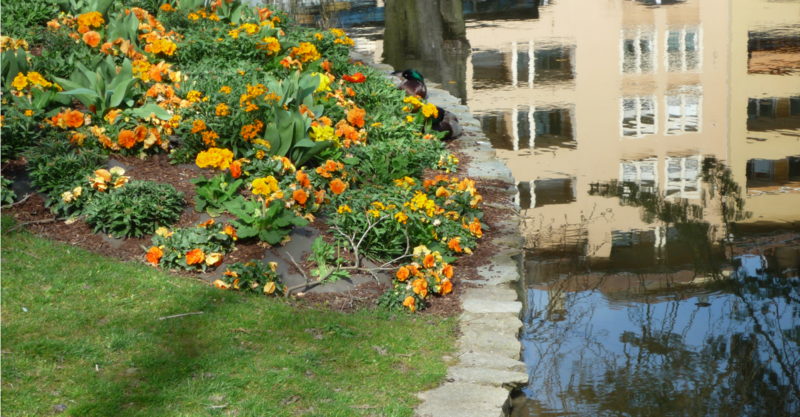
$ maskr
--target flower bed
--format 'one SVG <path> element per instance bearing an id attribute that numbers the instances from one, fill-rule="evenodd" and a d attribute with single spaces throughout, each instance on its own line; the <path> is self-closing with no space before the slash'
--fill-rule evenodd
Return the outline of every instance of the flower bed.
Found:
<path id="1" fill-rule="evenodd" d="M 351 41 L 341 30 L 316 31 L 296 26 L 281 12 L 244 5 L 238 0 L 218 0 L 205 9 L 199 0 L 151 1 L 152 9 L 113 6 L 71 10 L 48 22 L 44 46 L 63 42 L 68 64 L 56 68 L 27 52 L 24 40 L 3 37 L 3 161 L 25 154 L 36 186 L 50 195 L 47 205 L 58 215 L 88 222 L 96 231 L 138 237 L 156 232 L 142 254 L 152 266 L 202 272 L 222 264 L 235 245 L 258 242 L 265 246 L 286 244 L 291 229 L 314 222 L 327 224 L 330 244 L 314 243 L 315 278 L 324 283 L 359 273 L 391 272 L 395 283 L 381 299 L 381 305 L 408 312 L 419 311 L 452 291 L 460 259 L 475 251 L 484 231 L 482 200 L 473 181 L 455 176 L 459 162 L 430 127 L 438 109 L 417 97 L 407 97 L 379 72 L 349 60 Z M 155 159 L 165 153 L 173 164 L 193 163 L 208 173 L 193 178 L 195 209 L 215 217 L 224 213 L 234 219 L 228 223 L 174 228 L 180 214 L 175 205 L 184 198 L 172 186 L 151 184 L 101 167 L 106 155 Z M 244 261 L 230 266 L 216 287 L 228 291 L 260 289 L 259 294 L 276 295 L 288 292 L 272 267 Z M 361 263 L 365 256 L 379 266 L 368 268 Z M 334 247 L 354 255 L 347 262 Z"/>

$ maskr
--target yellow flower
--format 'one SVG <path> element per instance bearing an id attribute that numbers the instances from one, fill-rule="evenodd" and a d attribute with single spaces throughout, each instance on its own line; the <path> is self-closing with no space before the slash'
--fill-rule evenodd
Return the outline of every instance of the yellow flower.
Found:
<path id="1" fill-rule="evenodd" d="M 237 39 L 239 35 L 239 32 L 236 30 L 232 30 L 228 32 L 228 35 L 234 39 Z"/>
<path id="2" fill-rule="evenodd" d="M 67 191 L 63 193 L 62 194 L 61 196 L 64 203 L 70 204 L 74 199 L 74 195 L 71 191 Z"/>
<path id="3" fill-rule="evenodd" d="M 166 238 L 172 235 L 168 228 L 162 226 L 162 227 L 157 228 L 155 233 L 160 236 Z"/>
<path id="4" fill-rule="evenodd" d="M 410 115 L 409 114 L 406 118 L 408 123 L 413 122 L 414 118 Z"/>
<path id="5" fill-rule="evenodd" d="M 202 94 L 201 92 L 194 90 L 187 92 L 187 100 L 191 102 L 199 102 L 201 98 Z"/>
<path id="6" fill-rule="evenodd" d="M 318 75 L 320 76 L 320 80 L 318 88 L 317 87 L 316 92 L 320 92 L 330 90 L 329 86 L 331 82 L 330 78 L 325 75 L 320 73 L 312 72 L 312 76 L 316 76 Z"/>
<path id="7" fill-rule="evenodd" d="M 266 294 L 273 294 L 276 289 L 276 284 L 273 282 L 267 282 L 264 286 L 263 292 Z"/>
<path id="8" fill-rule="evenodd" d="M 230 94 L 231 92 L 231 88 L 228 86 L 224 86 L 218 91 L 225 94 Z"/>
<path id="9" fill-rule="evenodd" d="M 226 116 L 231 113 L 230 112 L 228 107 L 225 103 L 221 103 L 216 106 L 216 115 L 222 117 Z"/>
<path id="10" fill-rule="evenodd" d="M 222 253 L 221 253 L 215 252 L 217 253 L 211 253 L 206 256 L 205 261 L 208 266 L 215 266 L 222 261 L 223 257 Z"/>
<path id="11" fill-rule="evenodd" d="M 269 176 L 266 178 L 259 178 L 253 181 L 252 186 L 252 190 L 253 194 L 266 196 L 271 194 L 271 193 L 279 191 L 277 180 L 273 176 Z"/>
<path id="12" fill-rule="evenodd" d="M 339 148 L 340 146 L 339 138 L 335 135 L 335 131 L 333 127 L 327 126 L 313 126 L 311 131 L 309 135 L 311 139 L 318 142 L 327 141 L 334 141 L 335 147 Z"/>
<path id="13" fill-rule="evenodd" d="M 41 86 L 46 88 L 52 86 L 52 83 L 49 82 L 45 79 L 37 72 L 30 72 L 27 74 L 27 78 L 30 83 Z"/>
<path id="14" fill-rule="evenodd" d="M 215 167 L 224 170 L 229 167 L 233 160 L 233 154 L 229 149 L 211 148 L 210 149 L 199 153 L 196 159 L 196 163 L 200 168 Z"/>
<path id="15" fill-rule="evenodd" d="M 24 114 L 29 117 L 33 116 L 34 113 L 33 110 L 32 110 L 28 109 L 30 110 L 25 110 Z"/>
<path id="16" fill-rule="evenodd" d="M 406 224 L 407 221 L 409 217 L 404 213 L 402 212 L 398 212 L 394 217 L 399 223 Z"/>
<path id="17" fill-rule="evenodd" d="M 343 205 L 345 206 L 339 206 L 337 211 L 339 215 L 340 214 L 344 214 L 345 212 L 350 213 L 352 213 L 352 211 L 348 205 Z"/>
<path id="18" fill-rule="evenodd" d="M 434 117 L 432 118 L 437 118 L 438 116 L 438 111 L 435 105 L 428 103 L 430 104 L 427 104 L 422 107 L 422 111 L 423 115 L 427 118 Z"/>
<path id="19" fill-rule="evenodd" d="M 80 186 L 76 187 L 72 190 L 72 191 L 75 197 L 78 198 L 82 195 L 82 187 Z"/>
<path id="20" fill-rule="evenodd" d="M 18 90 L 22 90 L 28 85 L 28 81 L 27 77 L 20 72 L 20 73 L 17 74 L 12 83 L 12 86 Z"/>

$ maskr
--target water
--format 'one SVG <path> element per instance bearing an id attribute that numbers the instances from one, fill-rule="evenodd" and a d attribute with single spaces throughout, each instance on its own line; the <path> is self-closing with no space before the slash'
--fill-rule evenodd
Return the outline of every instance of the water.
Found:
<path id="1" fill-rule="evenodd" d="M 523 234 L 526 238 L 523 354 L 530 376 L 528 386 L 514 400 L 514 415 L 582 416 L 613 415 L 698 416 L 800 416 L 800 96 L 800 0 L 617 0 L 595 1 L 565 0 L 397 0 L 340 3 L 338 18 L 365 51 L 397 68 L 413 67 L 470 106 L 518 182 Z"/>

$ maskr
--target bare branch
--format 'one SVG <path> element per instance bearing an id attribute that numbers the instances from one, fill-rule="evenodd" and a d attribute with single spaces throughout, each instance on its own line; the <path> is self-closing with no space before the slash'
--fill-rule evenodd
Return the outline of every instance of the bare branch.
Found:
<path id="1" fill-rule="evenodd" d="M 30 198 L 33 194 L 26 194 L 22 199 L 16 202 L 0 207 L 0 209 L 7 209 L 17 205 L 21 204 Z"/>
<path id="2" fill-rule="evenodd" d="M 175 315 L 163 317 L 161 317 L 157 320 L 163 320 L 167 319 L 180 317 L 193 315 L 204 314 L 203 310 L 198 312 L 187 313 Z"/>

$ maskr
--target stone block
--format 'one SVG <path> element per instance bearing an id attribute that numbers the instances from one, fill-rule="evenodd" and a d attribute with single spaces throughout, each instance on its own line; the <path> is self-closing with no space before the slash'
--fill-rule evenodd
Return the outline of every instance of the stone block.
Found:
<path id="1" fill-rule="evenodd" d="M 501 301 L 473 298 L 469 298 L 462 300 L 462 306 L 465 311 L 473 313 L 502 313 L 519 314 L 522 307 L 521 303 L 517 301 Z"/>
<path id="2" fill-rule="evenodd" d="M 418 394 L 418 396 L 423 402 L 416 410 L 415 416 L 420 417 L 501 417 L 503 413 L 503 407 L 509 396 L 508 390 L 467 383 L 448 383 L 438 388 Z"/>
<path id="3" fill-rule="evenodd" d="M 518 296 L 516 291 L 509 286 L 485 286 L 478 288 L 467 288 L 465 294 L 462 299 L 463 300 L 472 299 L 502 302 L 513 302 L 518 301 Z"/>
<path id="4" fill-rule="evenodd" d="M 526 372 L 526 365 L 521 361 L 497 355 L 478 353 L 465 353 L 458 358 L 460 362 L 458 366 L 485 368 L 495 369 L 514 372 Z"/>
<path id="5" fill-rule="evenodd" d="M 528 382 L 528 374 L 524 372 L 508 371 L 489 368 L 458 366 L 448 368 L 447 375 L 448 380 L 452 380 L 457 383 L 460 382 L 476 384 L 509 389 L 513 389 L 522 386 Z"/>

